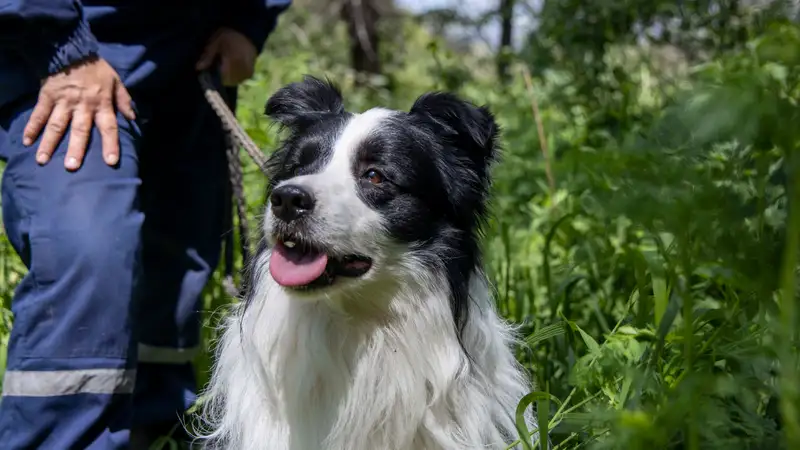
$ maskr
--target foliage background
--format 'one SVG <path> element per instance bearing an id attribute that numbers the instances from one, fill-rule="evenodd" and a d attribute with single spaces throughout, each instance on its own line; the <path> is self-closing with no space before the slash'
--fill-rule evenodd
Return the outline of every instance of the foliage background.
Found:
<path id="1" fill-rule="evenodd" d="M 523 325 L 526 342 L 515 351 L 536 382 L 536 392 L 524 400 L 538 404 L 541 429 L 547 428 L 557 449 L 732 449 L 800 448 L 800 386 L 797 343 L 797 274 L 800 225 L 798 169 L 800 44 L 796 2 L 619 0 L 615 1 L 542 0 L 534 12 L 538 26 L 519 46 L 488 49 L 452 41 L 435 24 L 459 22 L 458 15 L 436 11 L 415 17 L 394 8 L 379 21 L 381 71 L 368 75 L 354 71 L 350 58 L 347 27 L 317 3 L 296 0 L 259 60 L 256 76 L 241 88 L 237 114 L 248 132 L 268 152 L 276 148 L 277 131 L 261 114 L 265 100 L 274 90 L 307 74 L 330 77 L 342 87 L 349 110 L 363 110 L 377 105 L 406 109 L 426 90 L 452 90 L 475 102 L 490 105 L 503 129 L 504 161 L 494 170 L 493 217 L 485 236 L 486 261 L 496 292 L 498 308 L 507 318 Z M 7 307 L 24 269 L 3 236 L 0 249 L 0 346 L 5 346 L 12 319 Z M 204 296 L 206 350 L 213 345 L 214 312 L 228 303 L 218 271 Z M 265 180 L 243 155 L 252 227 L 263 209 Z M 205 382 L 210 361 L 207 353 L 198 359 L 198 375 Z"/>

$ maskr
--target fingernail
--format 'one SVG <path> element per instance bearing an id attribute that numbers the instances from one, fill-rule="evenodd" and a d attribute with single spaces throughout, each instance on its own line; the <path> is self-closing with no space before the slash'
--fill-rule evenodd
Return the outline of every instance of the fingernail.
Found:
<path id="1" fill-rule="evenodd" d="M 66 167 L 70 169 L 76 169 L 78 166 L 78 160 L 74 157 L 68 157 L 66 161 Z"/>
<path id="2" fill-rule="evenodd" d="M 112 165 L 116 164 L 118 161 L 118 156 L 115 154 L 107 154 L 105 157 L 105 162 L 106 160 L 107 164 Z"/>
<path id="3" fill-rule="evenodd" d="M 48 156 L 47 154 L 42 152 L 43 153 L 37 153 L 36 158 L 37 163 L 41 164 L 45 164 L 48 160 Z"/>
<path id="4" fill-rule="evenodd" d="M 32 143 L 32 139 L 29 137 L 25 136 L 24 138 L 23 136 L 23 141 L 22 141 L 24 146 L 30 146 Z"/>

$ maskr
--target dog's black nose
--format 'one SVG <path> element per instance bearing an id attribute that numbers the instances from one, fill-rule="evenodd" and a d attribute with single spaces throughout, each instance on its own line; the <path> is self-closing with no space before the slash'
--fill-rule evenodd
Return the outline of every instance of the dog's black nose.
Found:
<path id="1" fill-rule="evenodd" d="M 312 211 L 315 203 L 313 195 L 307 190 L 296 185 L 283 185 L 273 190 L 271 197 L 272 212 L 277 217 L 285 222 L 289 222 L 298 218 Z"/>

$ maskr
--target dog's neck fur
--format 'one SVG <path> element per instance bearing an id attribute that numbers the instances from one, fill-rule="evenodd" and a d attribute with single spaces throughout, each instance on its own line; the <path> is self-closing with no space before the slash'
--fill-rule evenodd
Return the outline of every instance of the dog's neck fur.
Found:
<path id="1" fill-rule="evenodd" d="M 473 360 L 468 359 L 456 337 L 444 280 L 406 279 L 387 292 L 384 282 L 382 292 L 363 292 L 363 305 L 374 306 L 353 311 L 331 302 L 305 302 L 290 298 L 267 276 L 261 277 L 248 308 L 239 307 L 228 321 L 219 349 L 219 360 L 208 392 L 210 400 L 206 416 L 210 430 L 209 446 L 237 450 L 265 449 L 284 450 L 358 450 L 377 449 L 418 450 L 492 448 L 504 448 L 515 433 L 513 417 L 518 400 L 531 389 L 509 348 L 512 333 L 494 312 L 484 276 L 476 271 L 470 286 L 474 307 L 461 341 Z M 265 271 L 267 255 L 262 255 L 255 269 Z M 386 309 L 374 302 L 391 295 Z"/>

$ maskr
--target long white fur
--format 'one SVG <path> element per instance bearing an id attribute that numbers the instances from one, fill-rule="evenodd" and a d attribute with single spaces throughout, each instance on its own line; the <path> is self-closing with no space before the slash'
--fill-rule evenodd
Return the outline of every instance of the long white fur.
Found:
<path id="1" fill-rule="evenodd" d="M 208 434 L 203 437 L 208 448 L 239 450 L 445 450 L 504 449 L 515 436 L 514 414 L 518 402 L 532 387 L 512 354 L 513 330 L 497 315 L 484 274 L 477 267 L 470 284 L 471 312 L 463 334 L 463 344 L 472 357 L 469 361 L 456 337 L 443 268 L 425 268 L 416 252 L 388 241 L 379 216 L 357 198 L 350 166 L 358 143 L 377 129 L 391 111 L 374 110 L 355 116 L 337 139 L 332 159 L 322 172 L 289 180 L 313 190 L 318 197 L 320 224 L 326 230 L 323 243 L 331 248 L 370 255 L 374 267 L 362 279 L 345 281 L 315 297 L 280 287 L 269 274 L 269 252 L 262 253 L 254 263 L 256 280 L 250 306 L 237 305 L 224 323 L 204 413 Z M 269 237 L 272 217 L 268 209 L 264 229 Z M 531 414 L 527 414 L 528 428 L 533 429 Z"/>

